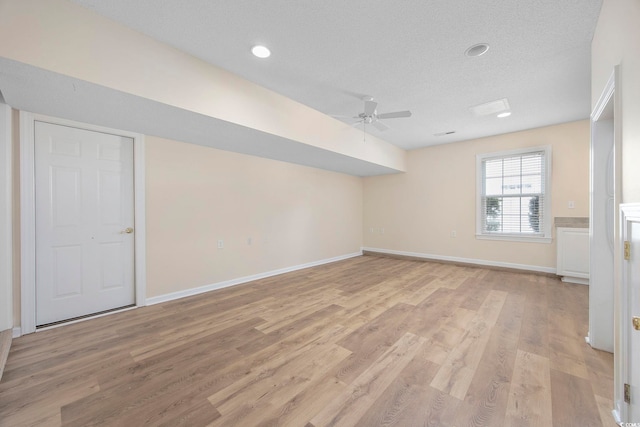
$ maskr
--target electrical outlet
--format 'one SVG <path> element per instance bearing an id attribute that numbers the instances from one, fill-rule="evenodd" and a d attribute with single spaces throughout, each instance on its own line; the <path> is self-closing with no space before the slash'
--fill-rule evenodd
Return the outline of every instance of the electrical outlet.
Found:
<path id="1" fill-rule="evenodd" d="M 247 243 L 248 245 L 252 245 L 252 238 L 250 237 L 248 238 L 247 239 Z"/>
<path id="2" fill-rule="evenodd" d="M 224 247 L 224 240 L 220 239 L 217 242 L 217 248 L 219 249 L 223 249 Z"/>
<path id="3" fill-rule="evenodd" d="M 574 209 L 575 207 L 575 202 L 573 201 L 568 201 L 568 208 L 570 209 Z"/>
<path id="4" fill-rule="evenodd" d="M 454 229 L 453 231 L 451 231 L 450 236 L 451 238 L 455 238 L 457 237 L 457 233 Z"/>

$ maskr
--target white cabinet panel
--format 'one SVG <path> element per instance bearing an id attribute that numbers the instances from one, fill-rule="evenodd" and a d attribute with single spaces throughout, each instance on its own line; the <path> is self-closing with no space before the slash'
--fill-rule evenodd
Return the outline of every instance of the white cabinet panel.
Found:
<path id="1" fill-rule="evenodd" d="M 571 228 L 559 227 L 556 229 L 557 235 L 557 275 L 562 276 L 562 280 L 566 282 L 585 284 L 589 284 L 589 230 L 585 228 Z"/>

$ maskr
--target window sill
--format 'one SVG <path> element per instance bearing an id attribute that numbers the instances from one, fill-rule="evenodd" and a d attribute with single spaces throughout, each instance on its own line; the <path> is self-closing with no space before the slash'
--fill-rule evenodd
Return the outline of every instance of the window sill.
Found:
<path id="1" fill-rule="evenodd" d="M 476 234 L 476 239 L 481 240 L 487 240 L 510 241 L 518 242 L 535 243 L 544 243 L 548 244 L 552 242 L 552 237 L 530 236 L 513 235 L 501 234 Z"/>

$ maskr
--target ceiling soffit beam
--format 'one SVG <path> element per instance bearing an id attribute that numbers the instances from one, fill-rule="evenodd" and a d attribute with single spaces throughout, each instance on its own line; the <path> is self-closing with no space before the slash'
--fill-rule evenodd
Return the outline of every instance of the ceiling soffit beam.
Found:
<path id="1" fill-rule="evenodd" d="M 209 147 L 298 164 L 358 176 L 372 176 L 399 172 L 397 170 L 277 136 L 221 120 L 93 84 L 14 61 L 0 58 L 0 86 L 6 93 L 7 103 L 17 109 L 118 129 L 141 133 Z"/>
<path id="2" fill-rule="evenodd" d="M 21 63 L 172 107 L 237 125 L 305 145 L 369 163 L 397 172 L 405 170 L 405 151 L 369 134 L 364 143 L 360 131 L 308 107 L 159 42 L 98 15 L 89 10 L 63 0 L 33 0 L 20 2 L 0 0 L 0 57 Z"/>

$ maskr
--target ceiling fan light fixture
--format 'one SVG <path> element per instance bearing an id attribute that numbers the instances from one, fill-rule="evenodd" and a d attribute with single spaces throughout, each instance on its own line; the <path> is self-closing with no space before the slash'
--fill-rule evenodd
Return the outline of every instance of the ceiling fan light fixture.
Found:
<path id="1" fill-rule="evenodd" d="M 252 54 L 257 57 L 262 59 L 267 58 L 271 55 L 271 51 L 266 47 L 262 45 L 256 45 L 251 48 L 251 50 Z"/>
<path id="2" fill-rule="evenodd" d="M 470 57 L 478 57 L 486 53 L 489 49 L 489 45 L 485 43 L 480 43 L 472 46 L 468 48 L 465 52 L 465 56 Z"/>

